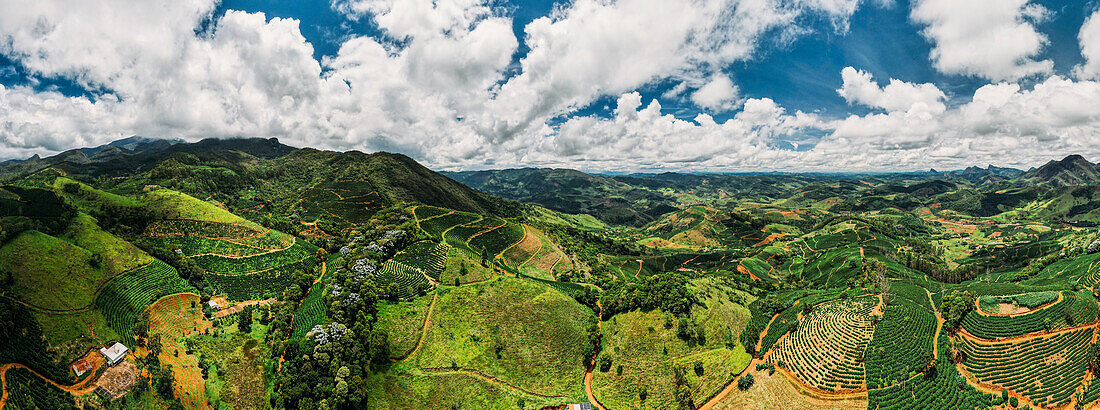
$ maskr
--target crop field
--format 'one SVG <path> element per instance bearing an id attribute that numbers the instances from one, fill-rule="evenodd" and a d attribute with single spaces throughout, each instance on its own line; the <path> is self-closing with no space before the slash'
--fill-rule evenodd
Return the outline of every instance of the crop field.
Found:
<path id="1" fill-rule="evenodd" d="M 5 377 L 8 388 L 8 400 L 4 408 L 15 410 L 53 409 L 68 408 L 76 408 L 73 395 L 52 385 L 26 369 L 22 368 L 13 368 L 6 372 Z"/>
<path id="2" fill-rule="evenodd" d="M 468 245 L 471 249 L 482 251 L 493 257 L 500 255 L 506 249 L 522 240 L 525 235 L 525 230 L 522 225 L 512 224 L 508 225 L 488 231 L 469 240 Z"/>
<path id="3" fill-rule="evenodd" d="M 450 247 L 446 244 L 426 240 L 414 243 L 395 255 L 393 259 L 410 267 L 418 269 L 434 279 L 439 280 L 444 269 L 446 260 Z"/>
<path id="4" fill-rule="evenodd" d="M 460 370 L 422 370 L 398 365 L 385 372 L 372 373 L 364 382 L 368 392 L 364 409 L 379 410 L 425 408 L 441 409 L 450 408 L 461 408 L 475 402 L 475 407 L 498 409 L 513 409 L 536 410 L 584 401 L 582 392 L 580 397 L 547 397 L 528 393 L 506 385 L 489 381 L 476 374 Z"/>
<path id="5" fill-rule="evenodd" d="M 36 219 L 41 218 L 57 219 L 63 216 L 64 210 L 63 202 L 54 191 L 44 189 L 5 185 L 0 196 L 0 216 L 22 216 Z"/>
<path id="6" fill-rule="evenodd" d="M 478 215 L 460 212 L 437 216 L 427 220 L 422 220 L 418 221 L 419 226 L 429 235 L 441 241 L 444 233 L 450 229 L 465 224 L 474 222 L 482 219 Z"/>
<path id="7" fill-rule="evenodd" d="M 267 250 L 238 243 L 226 240 L 214 239 L 210 239 L 205 237 L 188 235 L 176 235 L 172 236 L 165 236 L 155 239 L 156 242 L 170 249 L 178 248 L 188 257 L 199 255 L 211 254 L 232 257 L 241 257 L 254 255 L 267 252 Z"/>
<path id="8" fill-rule="evenodd" d="M 939 356 L 935 360 L 935 371 L 922 374 L 885 388 L 869 390 L 869 408 L 892 409 L 906 409 L 919 408 L 936 409 L 983 408 L 991 405 L 989 394 L 983 394 L 967 383 L 952 360 L 950 347 L 951 343 L 946 333 L 942 333 L 939 339 Z"/>
<path id="9" fill-rule="evenodd" d="M 173 386 L 173 393 L 184 405 L 187 409 L 210 409 L 204 386 L 204 381 L 195 356 L 188 354 L 182 343 L 183 338 L 209 328 L 212 324 L 204 318 L 198 295 L 191 294 L 177 294 L 162 298 L 148 308 L 150 335 L 158 334 L 162 336 L 163 349 L 159 357 L 161 362 L 172 366 L 175 382 Z"/>
<path id="10" fill-rule="evenodd" d="M 267 346 L 256 339 L 254 335 L 237 332 L 230 332 L 217 337 L 205 335 L 194 336 L 188 340 L 196 356 L 202 356 L 212 368 L 209 373 L 211 377 L 205 384 L 205 388 L 210 394 L 213 407 L 222 408 L 229 406 L 236 409 L 257 409 L 270 407 L 270 398 L 267 383 L 271 376 L 266 370 L 265 360 L 272 354 Z M 195 373 L 201 375 L 195 366 Z M 197 382 L 203 383 L 201 377 Z M 254 329 L 255 333 L 262 329 Z"/>
<path id="11" fill-rule="evenodd" d="M 49 350 L 41 348 L 48 345 L 48 341 L 42 336 L 42 328 L 31 311 L 14 302 L 7 299 L 0 298 L 0 317 L 3 321 L 4 326 L 0 326 L 0 338 L 5 341 L 0 346 L 0 364 L 7 363 L 20 363 L 27 366 L 44 375 L 60 382 L 69 382 L 73 379 L 69 374 L 67 364 L 57 360 L 51 355 Z"/>
<path id="12" fill-rule="evenodd" d="M 423 205 L 417 206 L 414 210 L 414 215 L 417 220 L 422 221 L 426 219 L 433 218 L 449 214 L 454 212 L 445 208 L 434 207 L 432 206 Z"/>
<path id="13" fill-rule="evenodd" d="M 489 280 L 500 275 L 490 267 L 483 266 L 480 262 L 467 252 L 452 247 L 449 248 L 443 272 L 440 277 L 440 283 L 446 285 L 453 285 L 457 282 L 461 284 L 474 283 Z"/>
<path id="14" fill-rule="evenodd" d="M 1002 314 L 1023 313 L 1058 300 L 1060 292 L 1054 291 L 1041 291 L 1015 295 L 996 296 L 986 295 L 979 297 L 979 308 L 983 312 L 997 315 Z"/>
<path id="15" fill-rule="evenodd" d="M 431 284 L 425 274 L 425 273 L 419 270 L 392 259 L 383 264 L 377 277 L 377 280 L 381 288 L 388 291 L 392 286 L 398 293 L 399 297 L 404 299 L 414 297 L 419 295 L 421 289 L 431 288 Z"/>
<path id="16" fill-rule="evenodd" d="M 150 334 L 160 334 L 167 340 L 178 340 L 190 334 L 200 332 L 210 327 L 211 323 L 204 319 L 200 299 L 197 295 L 189 293 L 180 293 L 161 298 L 148 308 Z"/>
<path id="17" fill-rule="evenodd" d="M 1085 327 L 1027 339 L 1002 342 L 985 342 L 962 337 L 958 344 L 961 351 L 965 353 L 962 366 L 978 381 L 1004 388 L 1029 399 L 1037 406 L 1061 406 L 1069 403 L 1074 393 L 1084 380 L 1090 359 L 1089 346 L 1094 341 L 1095 327 Z"/>
<path id="18" fill-rule="evenodd" d="M 324 323 L 327 319 L 327 307 L 323 296 L 324 284 L 319 280 L 310 287 L 309 292 L 298 307 L 294 315 L 294 327 L 291 336 L 292 339 L 299 340 L 316 325 Z"/>
<path id="19" fill-rule="evenodd" d="M 301 216 L 305 220 L 315 221 L 320 218 L 335 218 L 346 222 L 352 225 L 358 225 L 366 222 L 379 210 L 385 206 L 383 199 L 368 181 L 342 180 L 318 184 L 303 191 L 300 197 Z"/>
<path id="20" fill-rule="evenodd" d="M 573 261 L 547 237 L 533 228 L 528 227 L 528 238 L 505 253 L 504 258 L 512 266 L 519 265 L 519 269 L 527 275 L 544 279 L 554 280 L 563 274 L 574 270 Z M 537 250 L 532 253 L 530 240 L 532 237 L 538 240 Z M 521 256 L 529 253 L 526 259 L 521 260 Z"/>
<path id="21" fill-rule="evenodd" d="M 394 357 L 403 357 L 413 351 L 420 339 L 423 326 L 434 297 L 426 296 L 409 301 L 380 304 L 378 308 L 378 318 L 375 327 L 386 332 L 391 352 Z"/>
<path id="22" fill-rule="evenodd" d="M 751 343 L 756 345 L 755 335 L 764 331 L 767 325 L 767 332 L 761 339 L 756 351 L 756 357 L 761 358 L 778 342 L 780 338 L 792 330 L 798 327 L 799 317 L 806 306 L 811 306 L 837 298 L 840 293 L 832 292 L 825 292 L 807 296 L 794 301 L 792 306 L 782 311 L 773 318 L 762 314 L 750 304 L 749 308 L 752 313 L 752 318 L 746 329 L 753 329 L 747 337 L 751 341 L 747 342 L 743 337 L 742 341 L 747 346 Z"/>
<path id="23" fill-rule="evenodd" d="M 1064 284 L 1068 285 L 1079 284 L 1086 287 L 1093 288 L 1100 282 L 1100 253 L 1082 255 L 1078 257 L 1061 259 L 1051 264 L 1027 282 L 1039 285 L 1050 284 Z"/>
<path id="24" fill-rule="evenodd" d="M 1087 291 L 1075 292 L 1063 292 L 1063 300 L 1053 305 L 1025 314 L 1010 316 L 994 316 L 984 315 L 975 311 L 966 315 L 962 322 L 962 328 L 970 334 L 979 338 L 991 340 L 1020 336 L 1031 333 L 1056 330 L 1095 322 L 1100 312 L 1100 307 L 1091 293 Z"/>
<path id="25" fill-rule="evenodd" d="M 874 333 L 874 326 L 870 320 L 870 314 L 879 302 L 878 298 L 862 297 L 854 300 L 840 300 L 817 306 L 807 315 L 789 335 L 776 345 L 775 351 L 769 356 L 768 361 L 789 370 L 802 381 L 815 388 L 830 392 L 866 390 L 863 356 Z"/>
<path id="26" fill-rule="evenodd" d="M 309 257 L 299 263 L 280 266 L 275 268 L 245 275 L 227 275 L 211 273 L 205 276 L 206 282 L 218 293 L 226 294 L 229 301 L 264 299 L 278 296 L 293 283 L 293 271 L 299 271 L 310 272 L 315 264 L 315 258 Z"/>
<path id="27" fill-rule="evenodd" d="M 80 214 L 72 219 L 69 226 L 63 234 L 62 238 L 83 249 L 102 258 L 102 268 L 109 272 L 120 272 L 137 268 L 152 262 L 153 258 L 132 244 L 101 229 L 94 218 L 86 214 Z"/>
<path id="28" fill-rule="evenodd" d="M 802 410 L 865 410 L 869 408 L 867 398 L 861 395 L 829 396 L 816 396 L 814 392 L 808 390 L 802 386 L 789 375 L 783 372 L 777 372 L 770 374 L 765 370 L 752 372 L 755 381 L 752 387 L 743 391 L 736 389 L 723 400 L 717 403 L 712 409 L 717 410 L 740 410 L 744 409 L 763 410 L 779 409 Z"/>
<path id="29" fill-rule="evenodd" d="M 409 360 L 422 369 L 458 367 L 483 373 L 510 385 L 543 395 L 560 395 L 575 401 L 583 400 L 584 354 L 589 349 L 591 333 L 596 319 L 594 313 L 558 291 L 519 279 L 499 278 L 490 281 L 441 291 L 423 346 Z"/>
<path id="30" fill-rule="evenodd" d="M 174 268 L 160 261 L 156 261 L 142 268 L 124 274 L 107 283 L 95 300 L 95 305 L 103 314 L 110 327 L 126 340 L 133 340 L 133 325 L 139 315 L 143 314 L 146 307 L 162 297 L 178 293 L 195 292 L 194 288 L 180 277 Z"/>
<path id="31" fill-rule="evenodd" d="M 480 254 L 482 248 L 475 248 L 469 243 L 476 237 L 487 235 L 491 235 L 492 232 L 502 228 L 506 228 L 507 224 L 502 222 L 501 224 L 488 226 L 482 226 L 477 223 L 458 226 L 451 229 L 444 235 L 444 241 L 448 244 L 454 247 L 467 250 L 476 254 Z M 490 254 L 490 256 L 495 256 L 495 254 Z"/>
<path id="32" fill-rule="evenodd" d="M 933 346 L 937 324 L 936 316 L 930 311 L 904 298 L 885 307 L 882 321 L 875 325 L 874 334 L 866 353 L 865 363 L 867 387 L 871 389 L 886 387 L 908 379 L 917 372 L 922 371 L 933 364 Z"/>
<path id="33" fill-rule="evenodd" d="M 317 247 L 304 241 L 296 241 L 289 248 L 248 256 L 238 257 L 238 258 L 206 254 L 195 256 L 191 258 L 196 264 L 211 272 L 227 275 L 243 275 L 272 269 L 301 262 L 315 255 Z"/>
<path id="34" fill-rule="evenodd" d="M 151 238 L 158 238 L 172 236 L 188 235 L 221 240 L 240 240 L 264 234 L 268 230 L 250 225 L 245 225 L 234 222 L 229 223 L 197 220 L 186 220 L 174 219 L 152 221 L 143 234 Z"/>

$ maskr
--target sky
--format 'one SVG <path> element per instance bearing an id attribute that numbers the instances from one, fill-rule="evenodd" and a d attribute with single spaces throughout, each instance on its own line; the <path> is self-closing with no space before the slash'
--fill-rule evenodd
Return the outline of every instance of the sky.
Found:
<path id="1" fill-rule="evenodd" d="M 1026 169 L 1073 153 L 1100 162 L 1100 1 L 993 0 L 508 0 L 152 0 L 0 1 L 0 159 L 44 155 L 134 136 L 196 140 L 204 138 L 274 137 L 291 146 L 403 153 L 438 171 L 558 166 L 593 172 L 841 172 L 941 170 L 993 164 Z"/>

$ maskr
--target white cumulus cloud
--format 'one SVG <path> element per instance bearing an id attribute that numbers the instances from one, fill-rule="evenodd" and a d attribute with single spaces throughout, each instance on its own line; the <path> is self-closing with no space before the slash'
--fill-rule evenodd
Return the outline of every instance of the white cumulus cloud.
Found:
<path id="1" fill-rule="evenodd" d="M 912 19 L 925 26 L 921 33 L 934 44 L 930 57 L 935 67 L 943 73 L 977 76 L 995 81 L 1012 80 L 1035 74 L 1050 74 L 1054 68 L 1050 60 L 1035 60 L 1036 56 L 1048 42 L 1047 37 L 1036 30 L 1034 23 L 1045 19 L 1050 12 L 1041 6 L 1024 0 L 915 0 L 911 14 Z"/>
<path id="2" fill-rule="evenodd" d="M 1078 37 L 1082 56 L 1084 57 L 1085 62 L 1075 68 L 1075 72 L 1078 77 L 1083 78 L 1100 79 L 1100 9 L 1088 17 L 1081 29 Z"/>
<path id="3" fill-rule="evenodd" d="M 864 105 L 892 112 L 897 111 L 924 110 L 935 112 L 941 112 L 946 108 L 942 102 L 947 96 L 933 84 L 913 84 L 892 78 L 887 86 L 881 88 L 873 79 L 871 74 L 849 67 L 842 69 L 843 87 L 836 91 L 850 103 Z"/>

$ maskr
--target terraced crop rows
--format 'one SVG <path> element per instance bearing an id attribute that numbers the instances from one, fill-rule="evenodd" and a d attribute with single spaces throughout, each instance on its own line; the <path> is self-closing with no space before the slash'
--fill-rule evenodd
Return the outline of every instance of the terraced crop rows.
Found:
<path id="1" fill-rule="evenodd" d="M 103 314 L 109 326 L 127 341 L 133 340 L 132 328 L 139 315 L 144 312 L 145 307 L 164 296 L 177 293 L 196 292 L 194 288 L 180 277 L 174 268 L 158 260 L 144 267 L 131 271 L 112 280 L 106 284 L 95 300 L 95 305 Z"/>
<path id="2" fill-rule="evenodd" d="M 1063 292 L 1064 297 L 1062 301 L 1051 306 L 1025 314 L 1014 316 L 988 316 L 974 312 L 968 313 L 961 323 L 963 329 L 969 333 L 979 338 L 992 340 L 1018 336 L 1043 331 L 1051 331 L 1083 324 L 1095 322 L 1100 312 L 1100 308 L 1092 294 L 1087 291 L 1073 292 Z"/>
<path id="3" fill-rule="evenodd" d="M 293 245 L 286 249 L 250 256 L 235 258 L 208 254 L 197 256 L 191 258 L 196 264 L 211 272 L 229 275 L 247 274 L 270 269 L 300 262 L 314 254 L 316 247 L 304 241 L 295 241 Z"/>
<path id="4" fill-rule="evenodd" d="M 176 235 L 172 236 L 166 236 L 155 239 L 154 241 L 169 249 L 177 248 L 181 250 L 185 256 L 190 257 L 202 254 L 214 254 L 239 257 L 254 255 L 265 252 L 266 250 L 225 240 L 213 239 L 189 235 Z"/>
<path id="5" fill-rule="evenodd" d="M 379 210 L 385 206 L 384 200 L 368 181 L 343 180 L 323 183 L 307 189 L 301 194 L 301 200 L 299 204 L 302 210 L 302 217 L 307 220 L 314 220 L 325 217 L 338 219 L 353 225 L 358 225 L 366 222 Z"/>
<path id="6" fill-rule="evenodd" d="M 426 219 L 432 218 L 447 214 L 454 212 L 453 211 L 443 208 L 436 207 L 424 205 L 420 205 L 422 206 L 417 206 L 414 210 L 414 215 L 418 220 L 422 221 Z"/>
<path id="7" fill-rule="evenodd" d="M 158 220 L 151 223 L 145 231 L 145 236 L 156 238 L 167 236 L 189 235 L 228 240 L 238 240 L 263 234 L 265 231 L 257 228 L 238 224 L 207 221 L 173 219 L 171 220 Z"/>
<path id="8" fill-rule="evenodd" d="M 967 383 L 953 362 L 950 351 L 947 347 L 950 342 L 945 331 L 940 336 L 938 343 L 940 347 L 935 363 L 935 371 L 914 377 L 886 388 L 872 389 L 868 392 L 869 403 L 868 408 L 875 409 L 895 409 L 899 410 L 920 409 L 936 409 L 949 410 L 969 408 L 985 408 L 991 406 L 990 395 L 981 393 Z"/>
<path id="9" fill-rule="evenodd" d="M 230 301 L 262 299 L 279 296 L 283 291 L 293 283 L 293 271 L 298 270 L 309 272 L 315 263 L 313 256 L 299 263 L 288 265 L 260 272 L 244 275 L 227 275 L 212 273 L 205 275 L 206 282 L 215 289 L 215 293 L 224 293 Z"/>
<path id="10" fill-rule="evenodd" d="M 410 298 L 416 296 L 420 290 L 431 286 L 424 273 L 417 269 L 391 259 L 383 264 L 382 268 L 378 277 L 378 282 L 380 286 L 388 291 L 392 285 L 396 285 L 395 290 L 400 298 Z"/>
<path id="11" fill-rule="evenodd" d="M 525 231 L 522 225 L 514 224 L 509 224 L 483 233 L 469 240 L 468 244 L 470 248 L 484 252 L 492 257 L 499 255 L 506 249 L 522 240 L 525 234 Z"/>
<path id="12" fill-rule="evenodd" d="M 420 221 L 420 227 L 428 234 L 434 238 L 442 240 L 442 236 L 447 230 L 457 226 L 477 221 L 481 218 L 475 214 L 461 213 L 456 213 L 440 216 L 430 219 Z"/>
<path id="13" fill-rule="evenodd" d="M 984 342 L 962 337 L 958 347 L 964 355 L 962 366 L 980 382 L 996 385 L 1025 396 L 1040 406 L 1049 405 L 1060 406 L 1069 402 L 1071 397 L 1084 380 L 1088 367 L 1090 346 L 1094 337 L 1095 327 L 1091 327 L 1069 330 L 1051 335 L 1006 342 Z"/>
<path id="14" fill-rule="evenodd" d="M 867 350 L 867 355 L 865 364 L 867 385 L 869 389 L 885 387 L 907 379 L 916 372 L 923 370 L 933 362 L 933 344 L 937 323 L 937 319 L 933 313 L 906 299 L 901 299 L 884 308 L 883 320 L 875 326 L 874 335 Z"/>
<path id="15" fill-rule="evenodd" d="M 323 296 L 324 286 L 320 280 L 311 286 L 309 293 L 302 301 L 294 315 L 294 328 L 291 337 L 293 339 L 298 340 L 305 336 L 315 325 L 322 324 L 327 320 L 327 307 Z"/>
<path id="16" fill-rule="evenodd" d="M 830 392 L 860 390 L 864 388 L 864 372 L 863 356 L 874 332 L 874 326 L 870 320 L 870 314 L 878 302 L 877 298 L 863 297 L 852 300 L 839 300 L 815 307 L 801 322 L 796 329 L 778 344 L 768 360 L 789 370 L 802 381 L 815 388 Z"/>
<path id="17" fill-rule="evenodd" d="M 395 255 L 393 259 L 410 267 L 418 269 L 434 279 L 438 281 L 444 269 L 447 256 L 450 246 L 446 244 L 433 242 L 427 240 L 414 243 L 404 250 Z"/>

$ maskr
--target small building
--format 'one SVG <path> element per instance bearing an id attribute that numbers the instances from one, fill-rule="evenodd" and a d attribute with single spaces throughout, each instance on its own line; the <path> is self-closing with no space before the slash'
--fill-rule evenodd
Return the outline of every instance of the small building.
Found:
<path id="1" fill-rule="evenodd" d="M 115 344 L 107 348 L 101 348 L 100 352 L 104 357 L 108 365 L 112 367 L 122 362 L 129 350 L 122 344 L 116 342 Z"/>
<path id="2" fill-rule="evenodd" d="M 76 376 L 79 377 L 91 370 L 92 368 L 91 364 L 84 359 L 80 359 L 72 364 L 72 368 Z"/>
<path id="3" fill-rule="evenodd" d="M 211 301 L 208 301 L 208 306 L 215 310 L 220 310 L 221 308 L 220 304 L 217 302 L 213 300 L 209 300 Z"/>
<path id="4" fill-rule="evenodd" d="M 570 404 L 568 407 L 569 410 L 592 410 L 593 407 L 591 403 L 580 403 L 578 404 Z"/>

